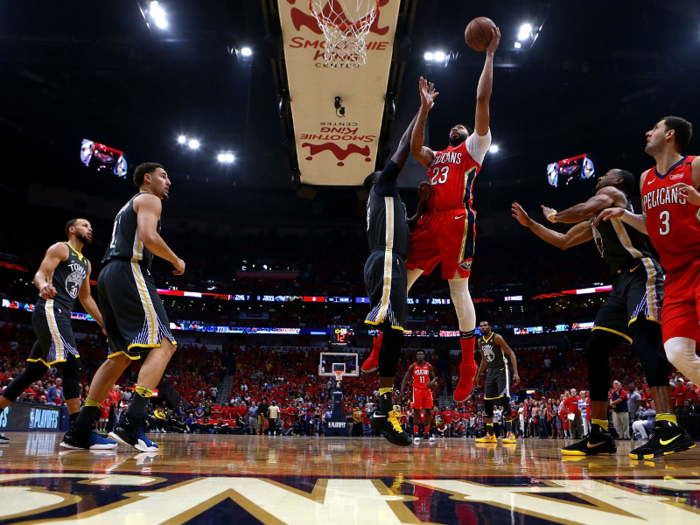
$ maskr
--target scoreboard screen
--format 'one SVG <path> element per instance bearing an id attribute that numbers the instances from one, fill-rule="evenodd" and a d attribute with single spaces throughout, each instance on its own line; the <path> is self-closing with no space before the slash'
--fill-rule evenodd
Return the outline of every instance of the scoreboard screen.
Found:
<path id="1" fill-rule="evenodd" d="M 348 328 L 336 326 L 331 328 L 331 344 L 337 346 L 346 346 L 349 341 L 349 336 L 351 332 Z"/>

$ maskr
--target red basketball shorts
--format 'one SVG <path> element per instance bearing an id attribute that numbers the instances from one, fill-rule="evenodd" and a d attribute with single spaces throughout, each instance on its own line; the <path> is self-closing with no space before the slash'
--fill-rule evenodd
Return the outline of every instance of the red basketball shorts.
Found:
<path id="1" fill-rule="evenodd" d="M 417 389 L 413 388 L 413 406 L 414 410 L 429 409 L 433 409 L 433 401 L 432 394 L 430 390 L 426 388 Z"/>
<path id="2" fill-rule="evenodd" d="M 429 275 L 438 264 L 442 263 L 442 279 L 453 279 L 456 272 L 463 278 L 469 278 L 474 250 L 475 232 L 474 226 L 476 213 L 462 205 L 455 207 L 427 212 L 420 218 L 415 230 L 411 237 L 409 255 L 406 264 L 408 270 L 421 269 L 425 275 Z"/>
<path id="3" fill-rule="evenodd" d="M 664 297 L 661 315 L 663 338 L 664 342 L 675 337 L 689 338 L 700 342 L 700 260 L 697 260 L 679 271 L 668 273 L 664 283 Z"/>

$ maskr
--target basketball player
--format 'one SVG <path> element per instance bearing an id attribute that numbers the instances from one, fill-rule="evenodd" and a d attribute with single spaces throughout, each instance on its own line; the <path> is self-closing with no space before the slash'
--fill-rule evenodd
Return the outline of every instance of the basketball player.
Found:
<path id="1" fill-rule="evenodd" d="M 506 434 L 502 441 L 503 444 L 516 444 L 516 439 L 512 429 L 509 383 L 508 364 L 512 363 L 514 385 L 520 382 L 515 354 L 502 337 L 498 334 L 493 333 L 488 321 L 483 321 L 479 324 L 481 335 L 478 345 L 482 358 L 474 383 L 476 384 L 484 369 L 487 369 L 487 373 L 484 394 L 484 400 L 486 416 L 486 436 L 477 439 L 476 443 L 497 443 L 493 421 L 495 403 L 503 407 L 503 418 L 505 422 L 505 430 Z"/>
<path id="2" fill-rule="evenodd" d="M 588 437 L 577 443 L 562 449 L 562 455 L 578 456 L 616 453 L 617 449 L 608 428 L 607 412 L 610 383 L 609 356 L 619 343 L 626 341 L 631 344 L 640 361 L 659 413 L 656 420 L 669 431 L 659 432 L 665 441 L 668 435 L 674 439 L 650 450 L 650 443 L 631 451 L 630 457 L 648 459 L 686 450 L 694 444 L 684 429 L 676 426 L 669 384 L 669 365 L 657 346 L 661 338 L 660 321 L 661 303 L 663 299 L 663 272 L 652 254 L 647 238 L 617 219 L 597 224 L 596 216 L 608 207 L 633 210 L 629 195 L 636 185 L 632 173 L 614 168 L 598 180 L 595 195 L 586 202 L 560 212 L 543 206 L 545 216 L 552 222 L 577 223 L 564 234 L 555 232 L 532 220 L 517 202 L 513 204 L 512 213 L 517 220 L 547 242 L 564 250 L 594 239 L 602 258 L 609 266 L 613 280 L 613 290 L 598 313 L 585 354 L 588 367 L 591 404 L 591 431 Z"/>
<path id="3" fill-rule="evenodd" d="M 86 219 L 72 219 L 64 226 L 68 241 L 57 243 L 49 247 L 34 278 L 34 284 L 39 290 L 39 297 L 32 315 L 32 323 L 37 339 L 30 353 L 25 370 L 10 383 L 0 397 L 0 410 L 7 408 L 34 382 L 40 380 L 53 365 L 62 364 L 65 400 L 71 421 L 75 421 L 80 410 L 80 391 L 81 361 L 71 326 L 71 313 L 77 297 L 86 311 L 102 328 L 103 319 L 90 292 L 91 263 L 82 254 L 83 247 L 92 243 L 92 227 Z M 115 448 L 117 443 L 91 432 L 85 436 L 85 447 L 93 450 Z"/>
<path id="4" fill-rule="evenodd" d="M 412 133 L 411 150 L 414 157 L 427 169 L 431 187 L 431 196 L 427 206 L 427 212 L 422 216 L 412 237 L 410 254 L 407 261 L 409 290 L 421 274 L 430 274 L 438 263 L 442 263 L 442 277 L 448 280 L 452 300 L 457 314 L 461 339 L 462 359 L 459 382 L 454 392 L 454 400 L 458 403 L 464 402 L 472 392 L 473 380 L 477 370 L 474 355 L 476 317 L 468 286 L 474 252 L 476 214 L 472 208 L 472 188 L 491 143 L 489 105 L 492 89 L 494 55 L 500 41 L 500 30 L 494 29 L 491 41 L 486 51 L 486 61 L 478 84 L 475 120 L 475 132 L 460 124 L 453 127 L 449 135 L 450 144 L 446 150 L 435 152 L 424 146 L 424 130 L 427 116 L 438 93 L 431 94 L 427 88 L 427 81 L 421 77 L 419 84 L 421 99 L 421 108 L 418 121 Z"/>
<path id="5" fill-rule="evenodd" d="M 406 385 L 408 380 L 412 375 L 413 395 L 412 394 L 414 418 L 413 416 L 413 426 L 414 444 L 420 444 L 419 427 L 420 414 L 421 410 L 425 410 L 425 416 L 424 439 L 426 433 L 429 442 L 435 442 L 435 437 L 431 431 L 433 400 L 430 388 L 436 384 L 437 378 L 431 364 L 425 361 L 425 354 L 423 350 L 416 351 L 416 362 L 410 365 L 406 372 L 401 385 L 401 392 L 405 391 Z"/>
<path id="6" fill-rule="evenodd" d="M 176 342 L 169 329 L 169 322 L 150 272 L 151 263 L 154 255 L 171 262 L 175 268 L 174 275 L 183 275 L 186 264 L 173 253 L 159 234 L 162 202 L 168 200 L 171 183 L 165 170 L 160 164 L 146 163 L 138 166 L 134 173 L 134 181 L 139 190 L 118 213 L 115 219 L 111 242 L 103 259 L 103 267 L 98 279 L 98 292 L 110 348 L 110 353 L 93 378 L 88 398 L 77 419 L 63 439 L 61 446 L 67 448 L 86 448 L 87 439 L 102 402 L 117 380 L 132 361 L 141 359 L 144 352 L 149 352 L 139 372 L 134 394 L 129 407 L 109 435 L 118 442 L 132 446 L 143 452 L 155 452 L 159 447 L 147 438 L 143 430 L 148 402 L 176 348 Z"/>
<path id="7" fill-rule="evenodd" d="M 407 320 L 407 279 L 405 259 L 408 253 L 410 235 L 406 209 L 398 191 L 397 178 L 409 155 L 411 133 L 419 115 L 416 115 L 403 135 L 396 152 L 380 174 L 372 173 L 364 180 L 364 186 L 369 195 L 367 206 L 367 229 L 370 253 L 364 268 L 364 278 L 371 309 L 365 321 L 382 332 L 381 343 L 377 358 L 379 373 L 379 405 L 369 416 L 370 424 L 392 444 L 403 446 L 411 445 L 411 439 L 402 427 L 393 406 L 393 388 Z M 433 94 L 433 86 L 426 86 L 426 92 Z M 362 370 L 367 372 L 366 368 L 365 363 Z"/>
<path id="8" fill-rule="evenodd" d="M 643 213 L 636 216 L 631 210 L 608 209 L 600 214 L 599 220 L 616 222 L 620 220 L 647 235 L 660 257 L 660 262 L 666 272 L 664 307 L 662 313 L 662 325 L 664 348 L 670 362 L 696 385 L 700 380 L 700 359 L 696 352 L 696 343 L 700 341 L 700 227 L 699 220 L 700 194 L 696 189 L 700 184 L 700 157 L 682 155 L 692 136 L 692 124 L 683 118 L 670 116 L 662 119 L 646 134 L 646 152 L 656 160 L 656 166 L 644 172 L 640 179 Z M 690 447 L 687 436 L 677 428 L 675 415 L 664 414 L 661 418 L 657 415 L 655 436 L 642 450 L 645 456 L 659 453 L 682 442 Z M 666 412 L 655 399 L 657 409 Z"/>

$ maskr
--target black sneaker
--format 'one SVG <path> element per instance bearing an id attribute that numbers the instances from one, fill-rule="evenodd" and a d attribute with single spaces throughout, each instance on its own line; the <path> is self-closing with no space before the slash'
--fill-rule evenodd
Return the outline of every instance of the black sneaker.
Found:
<path id="1" fill-rule="evenodd" d="M 656 422 L 654 437 L 645 444 L 631 451 L 628 455 L 633 459 L 639 460 L 648 459 L 652 459 L 691 449 L 695 447 L 694 441 L 684 428 L 674 425 L 668 422 Z"/>
<path id="2" fill-rule="evenodd" d="M 386 438 L 392 444 L 400 446 L 409 446 L 412 442 L 410 437 L 402 428 L 396 416 L 396 412 L 393 410 L 387 414 L 382 413 L 375 409 L 371 412 L 369 418 L 370 422 L 374 428 Z"/>
<path id="3" fill-rule="evenodd" d="M 608 432 L 592 432 L 590 436 L 575 444 L 562 448 L 561 452 L 563 456 L 582 456 L 601 455 L 614 454 L 617 450 L 613 437 Z"/>
<path id="4" fill-rule="evenodd" d="M 9 444 L 10 442 L 9 438 L 7 438 L 4 434 L 0 434 L 0 444 Z"/>
<path id="5" fill-rule="evenodd" d="M 133 447 L 142 452 L 157 452 L 160 446 L 148 439 L 144 431 L 145 421 L 145 417 L 133 419 L 124 414 L 114 428 L 112 432 L 109 433 L 109 437 L 119 442 Z"/>

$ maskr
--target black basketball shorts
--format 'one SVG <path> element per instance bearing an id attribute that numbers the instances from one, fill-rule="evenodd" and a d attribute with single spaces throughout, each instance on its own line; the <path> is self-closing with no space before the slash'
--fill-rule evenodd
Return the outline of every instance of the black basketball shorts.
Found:
<path id="1" fill-rule="evenodd" d="M 509 385 L 509 377 L 508 368 L 505 367 L 500 369 L 495 369 L 487 368 L 487 372 L 486 379 L 484 397 L 485 400 L 494 400 L 506 396 L 510 396 Z"/>
<path id="2" fill-rule="evenodd" d="M 52 298 L 46 301 L 39 300 L 32 315 L 32 323 L 37 340 L 30 353 L 28 362 L 40 362 L 48 366 L 56 363 L 65 362 L 68 355 L 79 356 L 71 325 L 71 312 L 63 306 L 56 303 Z"/>
<path id="3" fill-rule="evenodd" d="M 641 258 L 627 268 L 618 271 L 613 281 L 613 289 L 608 298 L 597 314 L 593 330 L 602 330 L 617 334 L 632 344 L 632 338 L 628 327 L 639 318 L 646 319 L 661 323 L 661 309 L 663 297 L 663 272 L 657 262 L 650 258 Z"/>
<path id="4" fill-rule="evenodd" d="M 392 250 L 376 250 L 371 253 L 365 264 L 364 273 L 365 284 L 370 303 L 371 310 L 366 319 L 366 323 L 374 326 L 388 324 L 391 328 L 405 331 L 407 316 L 407 272 L 405 259 Z"/>
<path id="5" fill-rule="evenodd" d="M 154 282 L 149 270 L 144 268 L 136 261 L 120 260 L 112 260 L 99 273 L 98 282 L 99 306 L 102 314 L 110 348 L 110 358 L 123 353 L 132 360 L 141 359 L 141 354 L 161 345 L 162 338 L 166 337 L 172 344 L 177 344 L 171 332 L 168 318 Z"/>

